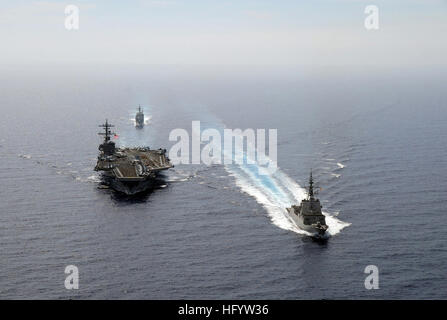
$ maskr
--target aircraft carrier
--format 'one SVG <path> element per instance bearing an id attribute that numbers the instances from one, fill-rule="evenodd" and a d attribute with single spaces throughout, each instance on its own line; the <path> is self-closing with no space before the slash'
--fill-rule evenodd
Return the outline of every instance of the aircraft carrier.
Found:
<path id="1" fill-rule="evenodd" d="M 117 148 L 111 138 L 115 133 L 111 132 L 112 125 L 106 120 L 105 124 L 99 126 L 105 130 L 98 135 L 104 136 L 104 141 L 99 147 L 100 152 L 98 156 L 95 171 L 101 171 L 103 184 L 117 191 L 128 195 L 132 195 L 143 192 L 151 188 L 154 184 L 154 180 L 161 171 L 174 167 L 166 155 L 166 149 L 161 149 L 153 150 L 148 147 L 126 148 Z"/>

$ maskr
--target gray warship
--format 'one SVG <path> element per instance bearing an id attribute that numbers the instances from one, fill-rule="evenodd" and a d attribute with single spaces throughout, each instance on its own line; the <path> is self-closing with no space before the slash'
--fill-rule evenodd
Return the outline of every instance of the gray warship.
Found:
<path id="1" fill-rule="evenodd" d="M 286 209 L 291 219 L 296 223 L 298 227 L 315 235 L 320 237 L 325 234 L 328 228 L 326 224 L 325 217 L 322 213 L 320 201 L 315 197 L 313 189 L 313 185 L 312 170 L 310 174 L 308 191 L 307 198 L 302 200 L 300 205 L 293 205 L 289 208 Z"/>
<path id="2" fill-rule="evenodd" d="M 138 111 L 135 117 L 135 126 L 138 128 L 143 128 L 144 126 L 144 114 L 142 110 L 140 105 L 139 104 Z"/>
<path id="3" fill-rule="evenodd" d="M 113 126 L 106 120 L 105 124 L 98 126 L 103 128 L 105 132 L 100 132 L 99 135 L 104 136 L 104 141 L 99 147 L 100 152 L 97 159 L 97 163 L 94 170 L 102 172 L 103 185 L 128 195 L 133 195 L 145 191 L 153 186 L 156 178 L 159 172 L 173 167 L 169 159 L 166 155 L 166 149 L 151 150 L 149 147 L 127 148 L 116 148 L 115 143 L 111 140 L 111 136 L 116 134 L 110 131 Z"/>

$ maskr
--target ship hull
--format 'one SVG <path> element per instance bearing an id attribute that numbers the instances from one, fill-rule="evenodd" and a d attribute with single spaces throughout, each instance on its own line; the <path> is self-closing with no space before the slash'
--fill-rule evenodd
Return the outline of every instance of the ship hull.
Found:
<path id="1" fill-rule="evenodd" d="M 315 236 L 317 236 L 321 237 L 325 235 L 327 229 L 327 225 L 326 228 L 319 228 L 315 226 L 311 225 L 304 224 L 302 219 L 299 215 L 295 214 L 292 208 L 287 208 L 287 211 L 289 216 L 295 223 L 299 228 L 303 230 L 313 234 Z"/>
<path id="2" fill-rule="evenodd" d="M 144 192 L 153 188 L 157 185 L 156 181 L 157 181 L 156 177 L 148 177 L 147 179 L 139 181 L 123 181 L 113 176 L 103 175 L 103 183 L 110 187 L 112 189 L 120 193 L 127 195 L 135 195 Z"/>
<path id="3" fill-rule="evenodd" d="M 135 120 L 135 124 L 136 128 L 143 128 L 144 124 L 144 115 L 142 113 L 138 113 L 140 114 L 137 114 Z"/>
<path id="4" fill-rule="evenodd" d="M 150 189 L 155 186 L 152 180 L 153 179 L 149 179 L 141 182 L 123 182 L 116 179 L 112 179 L 110 185 L 113 190 L 123 193 L 127 195 L 135 195 L 141 193 Z"/>

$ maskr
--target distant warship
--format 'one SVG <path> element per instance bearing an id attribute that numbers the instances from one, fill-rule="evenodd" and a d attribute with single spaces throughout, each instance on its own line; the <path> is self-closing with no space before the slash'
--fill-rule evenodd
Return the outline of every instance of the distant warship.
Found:
<path id="1" fill-rule="evenodd" d="M 297 224 L 299 228 L 317 235 L 320 236 L 324 235 L 328 228 L 326 224 L 325 217 L 322 213 L 321 209 L 322 205 L 320 203 L 319 199 L 315 198 L 313 188 L 313 183 L 312 172 L 310 173 L 309 184 L 307 199 L 303 199 L 300 205 L 292 205 L 292 207 L 287 209 L 289 215 L 293 221 Z"/>
<path id="2" fill-rule="evenodd" d="M 110 124 L 106 120 L 105 124 L 98 126 L 104 128 L 104 132 L 98 134 L 104 136 L 104 141 L 99 147 L 100 152 L 98 156 L 95 171 L 102 171 L 103 183 L 115 190 L 130 195 L 136 194 L 146 190 L 152 186 L 154 180 L 159 172 L 173 167 L 169 159 L 166 155 L 166 149 L 151 150 L 149 147 L 129 148 L 116 148 L 114 143 L 111 139 L 111 135 L 116 135 L 109 130 L 114 126 Z"/>
<path id="3" fill-rule="evenodd" d="M 138 111 L 135 117 L 135 121 L 137 129 L 138 128 L 143 128 L 144 124 L 144 114 L 141 108 L 141 106 L 139 106 L 138 109 Z"/>

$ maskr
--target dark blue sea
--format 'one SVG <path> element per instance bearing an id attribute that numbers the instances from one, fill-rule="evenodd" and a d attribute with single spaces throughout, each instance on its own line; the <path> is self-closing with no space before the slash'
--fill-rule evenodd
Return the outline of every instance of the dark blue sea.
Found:
<path id="1" fill-rule="evenodd" d="M 431 69 L 302 68 L 270 67 L 91 66 L 69 67 L 53 65 L 44 67 L 18 66 L 1 67 L 0 81 L 0 299 L 430 299 L 447 297 L 447 109 L 446 70 Z M 207 128 L 278 129 L 278 171 L 260 177 L 245 165 L 178 165 L 163 174 L 161 184 L 150 192 L 134 197 L 123 196 L 111 190 L 98 189 L 100 178 L 94 168 L 101 138 L 96 134 L 106 118 L 113 123 L 121 146 L 147 145 L 153 148 L 170 148 L 169 133 L 180 127 L 191 133 L 191 121 L 201 121 Z M 317 241 L 298 229 L 285 216 L 285 207 L 300 201 L 311 168 L 320 190 L 319 194 L 329 226 L 330 236 L 326 241 Z M 76 265 L 79 270 L 79 290 L 67 290 L 64 285 L 66 265 Z M 367 265 L 376 265 L 379 271 L 379 289 L 366 290 L 364 283 Z M 143 130 L 135 130 L 132 120 L 140 103 L 148 119 Z"/>

